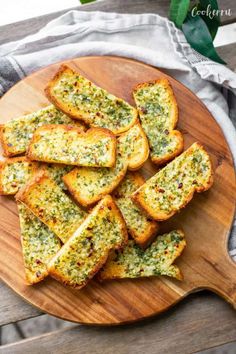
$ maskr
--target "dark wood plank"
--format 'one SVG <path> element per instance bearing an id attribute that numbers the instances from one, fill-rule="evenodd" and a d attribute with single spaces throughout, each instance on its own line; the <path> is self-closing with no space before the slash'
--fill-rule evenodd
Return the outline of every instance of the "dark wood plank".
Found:
<path id="1" fill-rule="evenodd" d="M 1 282 L 0 283 L 0 326 L 4 325 L 21 320 L 22 320 L 40 315 L 40 313 L 38 310 L 27 303 L 13 292 L 10 288 Z"/>
<path id="2" fill-rule="evenodd" d="M 204 292 L 201 296 L 195 294 L 171 310 L 157 318 L 137 324 L 128 326 L 110 327 L 95 327 L 77 326 L 64 330 L 59 331 L 22 341 L 18 343 L 1 347 L 1 354 L 18 354 L 42 353 L 46 354 L 53 353 L 74 353 L 87 354 L 91 353 L 98 354 L 125 353 L 148 354 L 159 353 L 178 354 L 191 353 L 236 340 L 236 318 L 235 313 L 231 307 L 215 296 Z"/>
<path id="3" fill-rule="evenodd" d="M 231 44 L 219 47 L 217 49 L 218 54 L 225 60 L 228 65 L 232 70 L 236 71 L 236 43 L 233 43 Z"/>
<path id="4" fill-rule="evenodd" d="M 70 10 L 98 11 L 125 13 L 155 13 L 164 16 L 168 16 L 169 0 L 105 0 L 101 2 L 96 2 L 80 7 L 76 7 L 64 10 L 30 19 L 7 25 L 1 27 L 0 36 L 0 44 L 16 40 L 22 38 L 27 35 L 34 33 L 44 26 L 50 21 L 55 18 Z M 219 3 L 220 9 L 224 10 L 231 9 L 232 15 L 230 16 L 222 15 L 222 25 L 232 23 L 236 21 L 236 2 L 233 0 L 220 0 Z"/>

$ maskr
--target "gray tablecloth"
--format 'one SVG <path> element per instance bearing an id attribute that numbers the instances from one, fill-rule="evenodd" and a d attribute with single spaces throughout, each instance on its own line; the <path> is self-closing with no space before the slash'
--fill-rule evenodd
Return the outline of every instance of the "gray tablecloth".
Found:
<path id="1" fill-rule="evenodd" d="M 236 132 L 233 124 L 236 124 L 236 74 L 224 66 L 211 61 L 192 50 L 186 41 L 181 31 L 176 28 L 168 19 L 152 14 L 132 15 L 95 12 L 71 11 L 52 21 L 37 33 L 19 41 L 6 44 L 0 47 L 0 95 L 4 94 L 12 85 L 30 73 L 42 67 L 61 60 L 75 57 L 91 55 L 115 55 L 133 58 L 162 69 L 191 89 L 205 104 L 221 127 L 230 146 L 236 166 Z M 230 254 L 236 259 L 236 221 L 231 234 L 229 245 Z"/>

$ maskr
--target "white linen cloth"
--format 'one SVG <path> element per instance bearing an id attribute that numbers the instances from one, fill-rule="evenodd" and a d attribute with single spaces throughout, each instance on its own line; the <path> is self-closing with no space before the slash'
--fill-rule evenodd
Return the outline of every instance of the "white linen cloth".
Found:
<path id="1" fill-rule="evenodd" d="M 5 44 L 0 47 L 0 96 L 6 92 L 13 84 L 33 71 L 58 61 L 75 57 L 95 55 L 116 55 L 135 59 L 160 68 L 180 81 L 194 92 L 202 100 L 221 127 L 231 149 L 236 167 L 236 132 L 234 126 L 236 122 L 236 74 L 225 66 L 214 62 L 197 53 L 188 44 L 182 32 L 175 27 L 168 19 L 152 14 L 144 14 L 138 15 L 95 12 L 70 11 L 50 22 L 35 34 L 18 41 Z M 236 259 L 236 219 L 229 239 L 229 250 L 232 257 Z"/>

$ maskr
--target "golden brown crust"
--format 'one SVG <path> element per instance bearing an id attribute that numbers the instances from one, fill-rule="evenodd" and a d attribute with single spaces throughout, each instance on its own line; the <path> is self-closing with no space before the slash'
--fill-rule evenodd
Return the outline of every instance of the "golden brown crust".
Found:
<path id="1" fill-rule="evenodd" d="M 213 169 L 211 160 L 208 154 L 204 148 L 201 144 L 197 142 L 192 145 L 185 153 L 191 154 L 193 150 L 193 149 L 197 148 L 202 150 L 208 157 L 208 161 L 210 165 L 210 170 L 211 172 L 209 178 L 205 181 L 205 185 L 200 186 L 194 185 L 194 188 L 185 200 L 178 210 L 172 210 L 170 213 L 158 210 L 154 210 L 151 205 L 145 202 L 142 187 L 139 188 L 131 197 L 134 202 L 148 215 L 153 219 L 157 221 L 164 221 L 168 219 L 187 205 L 191 200 L 193 198 L 194 192 L 200 193 L 206 191 L 212 186 L 213 182 Z"/>
<path id="2" fill-rule="evenodd" d="M 0 139 L 1 145 L 3 149 L 3 156 L 8 157 L 14 156 L 14 154 L 10 152 L 9 151 L 7 144 L 4 138 L 3 129 L 4 129 L 4 125 L 0 125 Z"/>
<path id="3" fill-rule="evenodd" d="M 70 279 L 67 279 L 58 272 L 56 270 L 54 265 L 54 261 L 59 254 L 63 254 L 63 246 L 62 248 L 58 253 L 57 255 L 52 258 L 48 265 L 48 269 L 49 275 L 66 285 L 70 286 L 76 289 L 80 289 L 84 287 L 94 276 L 101 268 L 106 262 L 109 254 L 110 250 L 102 257 L 101 258 L 94 268 L 85 282 L 81 285 L 74 284 Z M 122 248 L 127 244 L 128 240 L 128 235 L 125 222 L 123 216 L 110 195 L 106 195 L 100 202 L 97 206 L 99 210 L 99 206 L 102 202 L 102 207 L 103 207 L 107 206 L 114 214 L 121 224 L 121 232 L 123 236 L 123 239 L 121 243 L 117 245 L 113 248 L 118 250 Z M 79 227 L 83 228 L 83 224 Z M 89 214 L 87 218 L 91 217 L 90 216 Z M 85 219 L 84 224 L 86 221 Z"/>
<path id="4" fill-rule="evenodd" d="M 48 270 L 47 272 L 46 268 L 44 272 L 41 271 L 40 275 L 36 276 L 35 273 L 30 270 L 26 268 L 25 269 L 25 277 L 27 285 L 33 285 L 38 283 L 46 278 L 48 274 Z"/>
<path id="5" fill-rule="evenodd" d="M 42 171 L 39 170 L 30 180 L 30 181 L 23 186 L 18 192 L 15 196 L 16 201 L 22 202 L 24 204 L 26 198 L 31 187 L 35 185 L 35 184 L 39 184 L 44 180 L 42 179 L 48 178 L 45 173 L 46 172 Z M 33 212 L 32 209 L 31 211 Z"/>
<path id="6" fill-rule="evenodd" d="M 128 231 L 134 240 L 140 247 L 145 248 L 149 245 L 156 236 L 159 229 L 159 224 L 155 221 L 151 220 L 147 218 L 148 224 L 146 228 L 142 233 L 138 232 L 135 228 L 129 227 L 128 226 Z M 138 172 L 128 172 L 127 174 L 127 178 L 129 178 L 132 182 L 135 187 L 135 188 L 139 188 L 141 186 L 145 183 L 145 180 L 142 175 Z M 124 192 L 122 192 L 122 184 L 120 188 L 118 187 L 114 192 L 114 196 L 118 201 L 119 199 L 120 198 L 130 198 L 130 195 L 128 195 Z"/>
<path id="7" fill-rule="evenodd" d="M 176 150 L 171 153 L 167 154 L 164 156 L 160 158 L 159 158 L 152 156 L 151 158 L 152 162 L 160 166 L 165 164 L 172 160 L 177 156 L 180 155 L 184 148 L 184 142 L 183 135 L 177 130 L 172 130 L 169 134 L 170 136 L 174 136 L 177 137 L 178 143 Z"/>
<path id="8" fill-rule="evenodd" d="M 58 130 L 68 131 L 72 131 L 77 133 L 79 138 L 88 139 L 92 139 L 95 135 L 97 138 L 100 134 L 103 137 L 107 137 L 111 138 L 110 147 L 111 145 L 111 159 L 106 167 L 113 167 L 115 163 L 116 157 L 116 138 L 114 134 L 109 130 L 105 128 L 91 128 L 84 132 L 83 129 L 75 127 L 64 125 L 60 125 L 53 124 L 49 125 L 44 125 L 36 130 L 34 134 L 28 147 L 27 154 L 28 158 L 33 161 L 41 161 L 51 163 L 57 163 L 74 165 L 78 165 L 78 163 L 73 163 L 69 161 L 62 161 L 54 160 L 51 158 L 43 157 L 39 157 L 34 151 L 34 144 L 38 142 L 40 138 L 40 132 L 49 132 L 55 130 L 60 131 Z M 99 166 L 93 166 L 96 167 L 101 167 Z"/>
<path id="9" fill-rule="evenodd" d="M 171 153 L 165 155 L 159 158 L 156 157 L 151 155 L 151 158 L 152 162 L 158 165 L 162 165 L 172 160 L 182 152 L 184 147 L 184 141 L 183 136 L 180 131 L 176 130 L 174 130 L 177 124 L 178 120 L 178 105 L 171 86 L 167 78 L 162 78 L 160 79 L 152 80 L 148 82 L 139 84 L 133 88 L 133 97 L 135 93 L 135 92 L 141 88 L 155 85 L 156 84 L 163 86 L 168 93 L 169 96 L 171 101 L 171 114 L 170 121 L 169 136 L 175 137 L 177 139 L 178 143 L 177 148 Z M 139 114 L 142 114 L 139 109 L 138 110 Z"/>
<path id="10" fill-rule="evenodd" d="M 29 158 L 25 156 L 20 156 L 22 157 L 17 157 L 7 158 L 6 160 L 2 161 L 0 161 L 0 195 L 13 195 L 16 193 L 6 193 L 4 190 L 4 186 L 2 182 L 2 174 L 4 169 L 7 165 L 12 164 L 18 162 L 28 162 L 32 164 L 32 174 L 38 169 L 39 165 L 38 163 L 34 162 L 32 162 Z"/>
<path id="11" fill-rule="evenodd" d="M 129 161 L 128 170 L 133 171 L 135 171 L 141 168 L 148 158 L 149 156 L 149 145 L 147 137 L 139 121 L 136 122 L 130 129 L 123 133 L 119 136 L 118 141 L 121 141 L 126 138 L 129 134 L 130 130 L 134 128 L 136 125 L 139 129 L 139 135 L 140 135 L 142 139 L 142 144 L 141 142 L 142 148 L 142 153 L 139 154 L 139 159 L 137 160 L 136 161 L 135 156 L 130 155 Z"/>
<path id="12" fill-rule="evenodd" d="M 47 85 L 44 90 L 45 94 L 49 101 L 55 105 L 55 106 L 67 115 L 72 118 L 81 120 L 85 122 L 85 124 L 92 126 L 90 119 L 89 119 L 77 109 L 73 109 L 68 107 L 61 102 L 54 96 L 52 92 L 54 85 L 56 85 L 57 81 L 59 81 L 62 75 L 63 75 L 67 72 L 72 75 L 76 74 L 78 75 L 79 73 L 72 70 L 71 68 L 64 64 L 62 64 L 59 69 Z M 129 129 L 135 124 L 138 119 L 138 113 L 136 109 L 135 112 L 135 116 L 132 122 L 123 129 L 118 130 L 113 133 L 115 134 L 119 134 Z M 119 101 L 123 101 L 122 99 L 117 97 L 118 102 Z"/>
<path id="13" fill-rule="evenodd" d="M 116 256 L 114 252 L 110 254 L 110 256 L 107 262 L 101 270 L 97 276 L 97 281 L 98 279 L 101 283 L 102 282 L 106 280 L 125 279 L 129 278 L 132 279 L 126 271 L 126 265 L 122 264 L 123 263 L 115 262 L 113 264 L 114 256 L 116 259 Z M 176 230 L 183 238 L 178 246 L 178 248 L 175 248 L 174 252 L 174 256 L 169 265 L 169 270 L 170 274 L 168 275 L 165 271 L 165 275 L 164 272 L 158 276 L 171 276 L 178 280 L 182 280 L 184 279 L 183 275 L 177 265 L 174 264 L 175 260 L 181 255 L 183 251 L 186 246 L 186 241 L 184 237 L 184 234 L 182 230 Z M 151 276 L 147 276 L 150 278 L 157 277 L 153 275 Z M 138 279 L 142 276 L 137 276 Z M 173 268 L 174 270 L 174 275 L 173 272 Z M 162 236 L 161 234 L 160 237 Z M 164 249 L 163 252 L 164 254 Z"/>
<path id="14" fill-rule="evenodd" d="M 82 206 L 87 207 L 92 205 L 101 199 L 106 195 L 112 192 L 122 180 L 125 176 L 127 169 L 125 168 L 116 176 L 116 180 L 114 180 L 111 184 L 107 184 L 104 188 L 102 192 L 96 194 L 88 200 L 88 199 L 83 197 L 83 193 L 81 193 L 78 189 L 73 186 L 73 179 L 76 179 L 76 175 L 81 173 L 80 172 L 82 171 L 83 167 L 80 168 L 76 168 L 64 176 L 63 175 L 62 179 L 66 186 L 69 191 L 75 200 L 82 205 Z M 89 172 L 89 167 L 88 169 L 88 174 Z"/>

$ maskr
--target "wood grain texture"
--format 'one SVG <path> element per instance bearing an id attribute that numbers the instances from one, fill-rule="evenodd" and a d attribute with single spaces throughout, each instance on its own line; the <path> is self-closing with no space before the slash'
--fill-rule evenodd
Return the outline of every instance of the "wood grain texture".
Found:
<path id="1" fill-rule="evenodd" d="M 236 72 L 236 43 L 232 43 L 232 44 L 222 46 L 217 48 L 217 52 L 226 62 L 230 69 Z"/>
<path id="2" fill-rule="evenodd" d="M 0 282 L 0 326 L 26 319 L 40 315 L 40 313 L 37 309 L 33 307 L 13 292 L 14 291 L 4 284 L 5 283 Z"/>
<path id="3" fill-rule="evenodd" d="M 71 328 L 54 332 L 37 337 L 28 339 L 11 345 L 2 346 L 0 350 L 0 354 L 32 354 L 30 353 L 39 354 L 63 353 L 84 354 L 111 354 L 115 353 L 122 354 L 132 353 L 141 354 L 188 354 L 235 340 L 236 336 L 236 319 L 234 311 L 230 309 L 228 305 L 218 298 L 209 294 L 204 293 L 200 296 L 192 295 L 183 303 L 179 304 L 174 308 L 154 319 L 137 324 L 114 327 L 101 328 L 93 326 L 75 326 Z M 227 321 L 221 320 L 227 317 Z M 216 320 L 212 324 L 212 318 Z"/>
<path id="4" fill-rule="evenodd" d="M 24 285 L 24 273 L 19 236 L 18 218 L 14 201 L 5 197 L 0 199 L 0 227 L 1 231 L 0 238 L 1 245 L 0 254 L 0 274 L 2 279 L 18 293 L 41 310 L 64 319 L 84 323 L 109 324 L 115 324 L 135 321 L 162 312 L 192 292 L 205 288 L 210 289 L 222 296 L 234 306 L 236 306 L 236 267 L 227 254 L 227 240 L 234 213 L 236 194 L 234 169 L 231 154 L 220 128 L 206 108 L 194 94 L 174 79 L 169 78 L 174 90 L 180 110 L 180 118 L 178 127 L 184 135 L 186 148 L 195 141 L 202 143 L 209 152 L 213 162 L 215 173 L 215 182 L 213 188 L 209 191 L 196 196 L 186 209 L 168 221 L 162 224 L 161 231 L 166 231 L 172 228 L 184 228 L 188 245 L 178 262 L 186 280 L 182 282 L 175 281 L 165 278 L 113 281 L 102 284 L 93 281 L 85 288 L 79 291 L 69 289 L 51 279 L 31 287 Z M 131 93 L 133 86 L 144 81 L 158 78 L 166 75 L 154 68 L 131 60 L 114 57 L 87 57 L 65 62 L 92 81 L 133 104 Z M 0 115 L 2 122 L 17 116 L 40 108 L 48 103 L 43 93 L 44 86 L 60 65 L 55 64 L 31 75 L 13 87 L 0 101 Z M 149 160 L 142 170 L 146 177 L 152 175 L 156 170 Z"/>
<path id="5" fill-rule="evenodd" d="M 101 2 L 95 2 L 87 5 L 75 7 L 30 19 L 7 25 L 1 26 L 0 39 L 0 44 L 6 43 L 12 41 L 22 38 L 27 35 L 32 34 L 36 32 L 43 27 L 50 21 L 70 10 L 91 11 L 103 11 L 107 12 L 130 13 L 154 13 L 168 18 L 169 7 L 170 1 L 168 0 L 105 0 Z M 225 25 L 236 21 L 236 2 L 233 0 L 219 0 L 218 3 L 221 10 L 231 9 L 233 15 L 229 16 L 222 15 L 221 25 Z"/>

